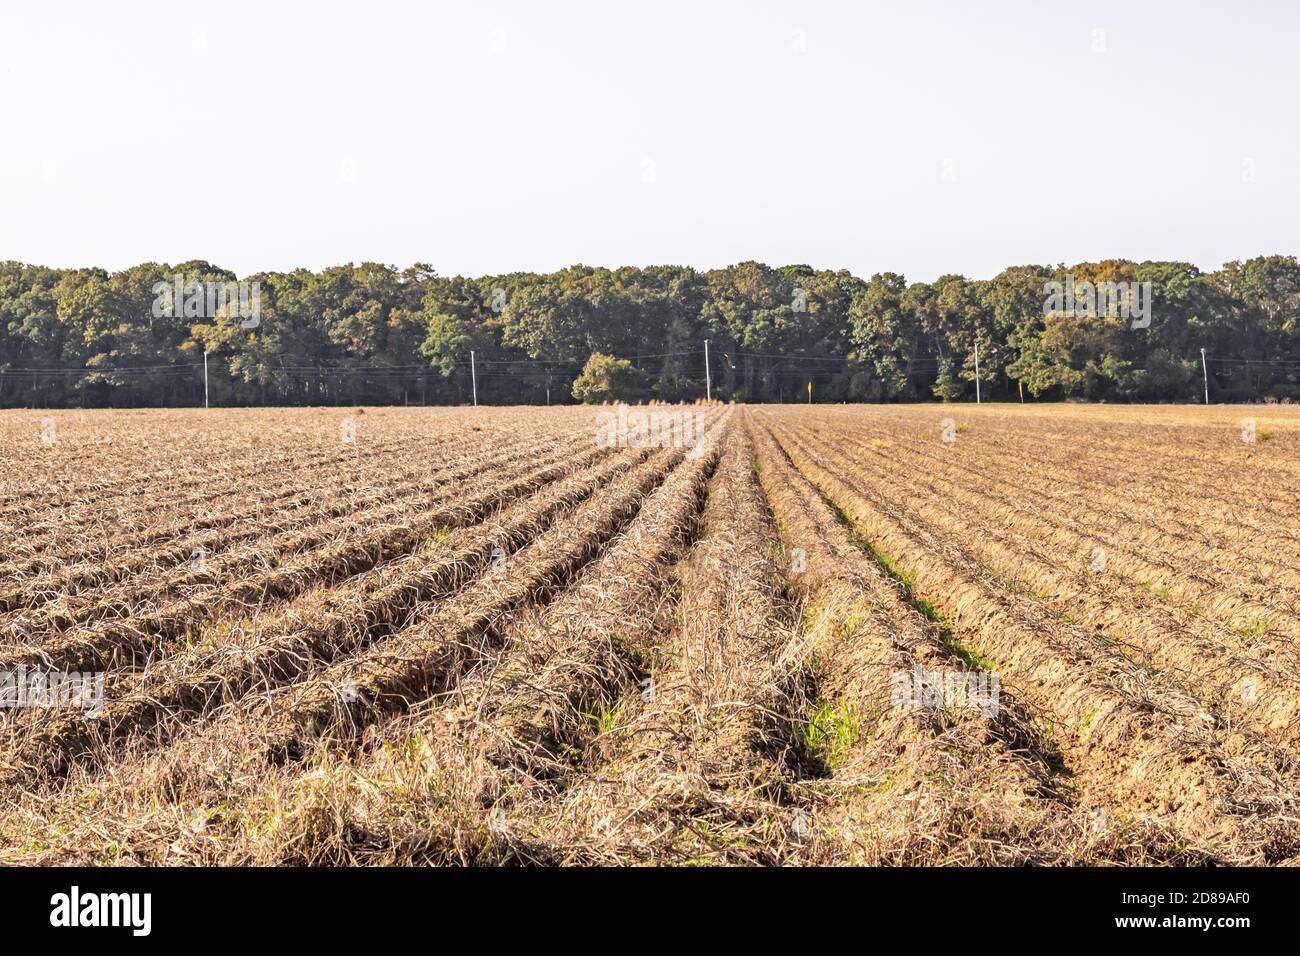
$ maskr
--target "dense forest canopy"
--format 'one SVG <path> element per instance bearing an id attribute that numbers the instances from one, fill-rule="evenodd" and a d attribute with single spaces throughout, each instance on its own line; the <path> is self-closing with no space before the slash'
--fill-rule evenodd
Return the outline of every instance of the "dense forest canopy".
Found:
<path id="1" fill-rule="evenodd" d="M 475 278 L 441 276 L 424 264 L 401 270 L 373 263 L 243 277 L 256 288 L 257 316 L 249 320 L 247 297 L 187 307 L 168 291 L 236 284 L 238 277 L 209 263 L 142 264 L 120 272 L 0 263 L 0 405 L 8 407 L 202 405 L 206 358 L 212 405 L 468 403 L 475 385 L 481 404 L 572 403 L 579 396 L 608 395 L 608 383 L 579 378 L 591 357 L 649 399 L 692 400 L 705 394 L 705 339 L 715 399 L 760 402 L 808 401 L 856 401 L 971 400 L 975 395 L 977 342 L 981 396 L 986 400 L 1201 401 L 1203 394 L 1201 350 L 1205 349 L 1211 401 L 1300 400 L 1300 266 L 1292 256 L 1264 256 L 1203 273 L 1190 263 L 1110 261 L 1062 266 L 1014 266 L 987 280 L 948 275 L 924 284 L 887 271 L 864 280 L 846 272 L 748 262 L 706 272 L 680 266 L 611 269 L 576 266 L 548 275 L 523 273 Z M 1106 308 L 1063 308 L 1048 301 L 1052 282 L 1067 290 L 1135 285 L 1145 290 L 1150 320 L 1144 324 Z"/>

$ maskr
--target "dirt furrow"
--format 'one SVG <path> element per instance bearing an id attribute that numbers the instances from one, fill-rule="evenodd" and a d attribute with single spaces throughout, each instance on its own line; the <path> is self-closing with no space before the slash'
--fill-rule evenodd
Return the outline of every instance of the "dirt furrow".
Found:
<path id="1" fill-rule="evenodd" d="M 491 472 L 495 482 L 517 477 L 528 471 L 565 460 L 583 447 L 580 441 L 553 454 L 529 456 L 517 462 L 467 468 L 428 482 L 411 483 L 397 491 L 386 490 L 375 495 L 335 498 L 334 503 L 305 514 L 301 521 L 257 526 L 241 531 L 234 540 L 248 542 L 230 553 L 202 553 L 197 567 L 183 567 L 170 573 L 163 571 L 146 582 L 129 580 L 117 587 L 99 587 L 80 601 L 69 599 L 68 595 L 104 582 L 97 578 L 127 579 L 140 562 L 130 561 L 110 567 L 111 575 L 97 569 L 79 572 L 72 588 L 63 592 L 46 590 L 54 584 L 26 588 L 22 599 L 30 610 L 0 618 L 0 646 L 20 641 L 44 641 L 75 626 L 111 618 L 121 618 L 162 604 L 194 588 L 230 585 L 248 574 L 276 567 L 292 557 L 344 540 L 358 528 L 379 526 L 443 504 L 465 492 L 453 483 Z M 183 546 L 165 554 L 174 563 L 192 559 L 192 551 Z"/>
<path id="2" fill-rule="evenodd" d="M 1197 702 L 1173 691 L 1077 626 L 1059 621 L 1034 601 L 991 584 L 980 566 L 957 546 L 905 523 L 803 450 L 780 425 L 775 433 L 796 466 L 831 500 L 837 503 L 875 546 L 914 576 L 916 593 L 942 609 L 961 642 L 995 663 L 1005 685 L 1052 724 L 1050 746 L 1059 748 L 1090 786 L 1090 799 L 1115 815 L 1150 819 L 1174 828 L 1186 845 L 1234 863 L 1294 854 L 1297 843 L 1294 769 L 1277 749 L 1242 732 L 1225 733 Z"/>
<path id="3" fill-rule="evenodd" d="M 217 647 L 185 648 L 130 679 L 109 684 L 103 715 L 91 722 L 78 715 L 57 717 L 22 729 L 25 733 L 3 762 L 18 774 L 64 772 L 69 761 L 91 754 L 100 763 L 114 755 L 114 743 L 131 734 L 149 732 L 162 723 L 181 724 L 219 705 L 293 681 L 317 665 L 364 650 L 368 646 L 418 619 L 420 606 L 450 594 L 499 559 L 545 531 L 558 518 L 608 482 L 635 465 L 644 453 L 607 460 L 592 470 L 564 479 L 500 513 L 439 543 L 423 561 L 416 555 L 400 563 L 392 580 L 332 595 L 334 605 L 324 610 L 308 609 L 304 621 L 294 616 L 257 634 L 247 645 L 225 640 Z"/>
<path id="4" fill-rule="evenodd" d="M 571 473 L 586 467 L 610 453 L 604 449 L 595 449 L 563 463 L 538 470 L 422 515 L 416 520 L 378 530 L 324 551 L 305 554 L 274 570 L 244 578 L 224 587 L 178 599 L 147 615 L 72 630 L 41 646 L 19 648 L 0 654 L 0 670 L 43 667 L 80 671 L 108 670 L 115 666 L 131 666 L 147 660 L 161 643 L 181 639 L 216 614 L 238 607 L 253 609 L 303 593 L 308 587 L 342 580 L 409 553 L 438 531 L 473 525 L 500 507 Z"/>

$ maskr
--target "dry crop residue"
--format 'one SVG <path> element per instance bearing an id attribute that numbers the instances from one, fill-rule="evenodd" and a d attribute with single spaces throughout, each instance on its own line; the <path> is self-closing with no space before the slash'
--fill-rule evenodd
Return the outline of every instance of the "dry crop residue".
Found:
<path id="1" fill-rule="evenodd" d="M 0 863 L 189 864 L 1278 864 L 1300 859 L 1300 522 L 1300 415 L 1288 409 L 1059 406 L 697 406 L 642 409 L 699 418 L 699 442 L 607 442 L 594 408 L 328 409 L 8 413 L 0 417 L 0 673 L 8 677 L 0 771 Z M 47 682 L 69 674 L 103 677 L 99 695 L 60 699 Z"/>

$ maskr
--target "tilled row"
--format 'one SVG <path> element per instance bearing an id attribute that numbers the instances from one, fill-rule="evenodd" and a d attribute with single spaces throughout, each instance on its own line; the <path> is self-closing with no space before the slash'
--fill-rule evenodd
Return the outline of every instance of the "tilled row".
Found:
<path id="1" fill-rule="evenodd" d="M 340 497 L 323 507 L 318 504 L 294 521 L 277 520 L 242 525 L 221 544 L 247 543 L 227 553 L 202 554 L 196 567 L 189 542 L 111 565 L 73 570 L 56 582 L 32 584 L 14 591 L 11 604 L 21 603 L 29 610 L 0 619 L 0 646 L 22 640 L 44 639 L 77 625 L 110 618 L 121 618 L 176 597 L 191 589 L 232 584 L 252 573 L 279 566 L 292 557 L 357 536 L 358 531 L 403 521 L 412 511 L 425 511 L 467 494 L 463 482 L 472 478 L 499 483 L 540 467 L 566 461 L 582 451 L 583 442 L 569 442 L 544 454 L 526 456 L 516 461 L 505 459 L 453 470 L 426 481 L 412 482 L 399 489 L 352 497 Z M 156 568 L 160 562 L 176 564 L 189 559 L 191 563 L 168 573 L 160 570 L 143 580 L 131 578 L 143 568 Z M 123 584 L 94 590 L 79 600 L 73 597 L 78 591 L 117 580 Z"/>
<path id="2" fill-rule="evenodd" d="M 671 565 L 696 529 L 706 481 L 715 469 L 727 425 L 718 425 L 699 452 L 686 460 L 643 503 L 634 521 L 552 601 L 528 600 L 493 624 L 499 649 L 473 663 L 436 703 L 433 713 L 397 719 L 384 728 L 378 742 L 357 757 L 356 779 L 381 780 L 411 797 L 369 808 L 364 826 L 368 841 L 342 837 L 348 852 L 373 862 L 392 860 L 395 848 L 419 846 L 417 862 L 561 862 L 565 850 L 536 827 L 539 806 L 553 803 L 557 792 L 592 768 L 615 723 L 622 695 L 642 692 L 649 680 L 645 654 L 659 631 L 671 625 Z M 338 847 L 317 837 L 309 848 L 298 842 L 286 857 L 279 834 L 256 855 L 259 862 L 337 861 Z M 436 791 L 426 787 L 429 780 L 438 780 Z"/>
<path id="3" fill-rule="evenodd" d="M 761 482 L 781 527 L 792 575 L 802 593 L 808 657 L 814 661 L 818 704 L 810 720 L 829 773 L 808 785 L 816 798 L 803 835 L 812 859 L 878 865 L 1068 863 L 1114 861 L 1136 863 L 1179 858 L 1171 839 L 1159 829 L 1097 825 L 1100 818 L 1071 798 L 1068 785 L 1038 746 L 1038 734 L 1010 693 L 1001 688 L 990 700 L 946 692 L 946 684 L 991 683 L 967 653 L 915 607 L 906 589 L 853 542 L 828 504 L 763 429 L 757 429 Z"/>
<path id="4" fill-rule="evenodd" d="M 956 448 L 980 461 L 981 472 L 989 477 L 1004 474 L 1011 480 L 1062 482 L 1062 495 L 1128 500 L 1140 511 L 1146 505 L 1172 529 L 1194 538 L 1209 518 L 1250 532 L 1228 543 L 1244 554 L 1269 562 L 1281 547 L 1291 554 L 1300 536 L 1287 508 L 1288 492 L 1280 482 L 1279 466 L 1289 465 L 1284 454 L 1225 440 L 1223 444 L 1236 446 L 1213 457 L 1159 432 L 1157 422 L 1117 439 L 1115 425 L 1081 427 L 1078 423 L 1048 422 L 1050 430 L 1035 429 L 1017 416 L 1014 423 L 966 407 L 960 410 L 912 409 L 891 414 L 883 410 L 829 409 L 783 411 L 783 416 L 803 430 L 857 433 L 883 451 L 905 448 L 936 458 Z M 954 421 L 951 448 L 942 441 L 944 417 Z M 1086 446 L 1086 457 L 1077 453 Z"/>
<path id="5" fill-rule="evenodd" d="M 1160 670 L 1171 683 L 1196 696 L 1221 720 L 1230 718 L 1276 738 L 1281 743 L 1293 746 L 1300 728 L 1300 680 L 1295 674 L 1300 658 L 1289 642 L 1272 643 L 1211 622 L 1205 605 L 1197 615 L 1118 578 L 1114 572 L 1124 559 L 1105 554 L 1105 574 L 1085 570 L 1068 556 L 1081 552 L 1086 541 L 1064 528 L 1039 521 L 1036 515 L 1007 506 L 959 486 L 940 483 L 922 474 L 896 471 L 887 475 L 860 468 L 858 478 L 895 508 L 909 510 L 939 534 L 959 540 L 1011 586 L 1028 590 L 1060 616 L 1083 624 L 1148 667 Z M 826 443 L 809 438 L 818 454 L 852 450 L 852 442 Z M 928 494 L 916 496 L 918 487 Z"/>
<path id="6" fill-rule="evenodd" d="M 340 662 L 314 683 L 294 689 L 288 707 L 278 709 L 271 750 L 291 757 L 301 752 L 305 742 L 328 727 L 369 725 L 381 714 L 405 710 L 411 703 L 441 692 L 471 664 L 498 650 L 494 627 L 500 615 L 528 600 L 545 600 L 560 589 L 637 515 L 644 501 L 685 457 L 678 448 L 655 452 L 648 466 L 609 484 L 604 494 L 580 508 L 569 520 L 529 544 L 504 567 L 496 569 L 439 608 L 427 621 L 392 636 L 363 656 Z M 345 685 L 363 688 L 354 701 L 339 696 L 334 688 Z"/>
<path id="7" fill-rule="evenodd" d="M 1299 632 L 1300 565 L 1274 558 L 1294 552 L 1294 540 L 1228 533 L 1239 530 L 1236 512 L 1219 527 L 1211 521 L 1214 502 L 1198 501 L 1197 525 L 1179 527 L 1175 508 L 1189 498 L 1183 488 L 1170 500 L 1145 501 L 1140 509 L 1129 507 L 1123 497 L 1100 485 L 1090 486 L 1078 465 L 1063 477 L 1044 478 L 1049 466 L 1040 461 L 1022 474 L 1008 475 L 1005 462 L 969 442 L 950 447 L 892 442 L 837 429 L 806 429 L 803 433 L 856 448 L 863 471 L 894 471 L 907 465 L 933 485 L 935 493 L 952 499 L 975 491 L 1002 504 L 999 524 L 1031 519 L 1055 526 L 1065 550 L 1062 561 L 1087 564 L 1095 547 L 1103 547 L 1109 561 L 1135 580 L 1170 590 L 1182 590 L 1206 612 L 1215 612 L 1228 624 L 1244 625 L 1255 619 L 1270 618 L 1290 627 L 1292 636 Z M 1072 518 L 1072 512 L 1087 510 L 1087 526 Z"/>
<path id="8" fill-rule="evenodd" d="M 543 422 L 521 430 L 518 417 L 507 410 L 481 409 L 472 422 L 429 410 L 352 418 L 360 425 L 354 441 L 340 441 L 341 415 L 308 412 L 301 422 L 284 422 L 279 414 L 273 426 L 257 414 L 247 417 L 226 413 L 179 421 L 171 431 L 165 422 L 119 422 L 112 433 L 95 431 L 98 440 L 79 457 L 61 441 L 53 448 L 14 456 L 14 466 L 5 471 L 25 505 L 0 517 L 0 530 L 14 538 L 6 561 L 0 565 L 0 575 L 38 573 L 58 553 L 97 555 L 112 538 L 115 547 L 149 547 L 192 519 L 246 511 L 248 507 L 336 476 L 364 485 L 382 481 L 387 468 L 407 460 L 446 461 L 476 457 L 520 440 L 590 434 L 591 423 L 574 409 L 558 409 Z"/>
<path id="9" fill-rule="evenodd" d="M 613 453 L 604 449 L 594 449 L 561 463 L 534 470 L 520 478 L 503 481 L 478 493 L 420 515 L 416 520 L 381 529 L 320 551 L 305 553 L 280 567 L 237 580 L 231 584 L 178 598 L 156 611 L 122 620 L 75 628 L 42 645 L 17 648 L 0 654 L 0 670 L 16 670 L 21 666 L 83 671 L 109 670 L 118 666 L 131 666 L 151 658 L 160 644 L 195 633 L 204 621 L 235 608 L 259 608 L 304 592 L 310 587 L 335 583 L 411 552 L 436 533 L 477 523 L 502 506 L 533 493 L 542 487 Z"/>
<path id="10" fill-rule="evenodd" d="M 63 771 L 68 761 L 89 754 L 101 760 L 112 758 L 115 742 L 169 722 L 168 730 L 216 706 L 289 683 L 320 664 L 358 652 L 417 619 L 422 605 L 448 595 L 485 570 L 499 553 L 502 557 L 545 531 L 556 519 L 635 464 L 645 453 L 606 460 L 593 469 L 564 479 L 507 509 L 499 517 L 479 523 L 440 543 L 427 557 L 399 562 L 387 583 L 369 582 L 331 594 L 332 607 L 310 609 L 304 621 L 288 614 L 273 619 L 247 647 L 227 640 L 218 647 L 183 648 L 139 673 L 112 682 L 107 689 L 108 702 L 98 720 L 90 722 L 78 716 L 63 716 L 26 728 L 5 762 L 21 774 Z"/>
<path id="11" fill-rule="evenodd" d="M 710 466 L 708 454 L 684 458 L 681 450 L 670 449 L 651 453 L 645 463 L 609 480 L 601 493 L 582 504 L 520 550 L 467 586 L 446 597 L 417 605 L 415 622 L 339 657 L 332 666 L 313 670 L 307 679 L 264 697 L 250 686 L 249 693 L 225 707 L 156 754 L 140 753 L 141 737 L 124 742 L 124 753 L 136 755 L 127 764 L 117 760 L 102 769 L 116 781 L 123 772 L 153 780 L 171 797 L 178 797 L 175 775 L 189 772 L 188 767 L 224 762 L 249 785 L 248 798 L 255 802 L 278 761 L 291 768 L 297 758 L 315 750 L 324 736 L 339 742 L 354 741 L 357 730 L 453 686 L 467 669 L 490 659 L 500 650 L 494 624 L 505 613 L 527 601 L 546 602 L 547 596 L 563 591 L 579 572 L 640 514 L 644 504 L 670 475 Z M 188 800 L 229 801 L 239 788 L 230 777 L 190 774 Z M 150 811 L 129 800 L 114 804 L 112 813 L 148 812 L 153 824 L 177 822 L 182 836 L 187 832 L 185 817 L 160 822 L 155 797 Z M 79 771 L 75 781 L 95 798 L 107 782 Z M 246 776 L 260 761 L 263 771 Z"/>
<path id="12" fill-rule="evenodd" d="M 1179 693 L 1076 625 L 1060 621 L 1030 597 L 999 587 L 957 541 L 937 535 L 902 516 L 860 486 L 849 470 L 801 447 L 797 438 L 779 425 L 774 430 L 794 464 L 853 520 L 874 544 L 914 575 L 917 594 L 943 608 L 960 640 L 994 662 L 1005 686 L 1052 725 L 1051 739 L 1096 804 L 1120 818 L 1142 816 L 1173 828 L 1183 844 L 1234 862 L 1280 859 L 1297 852 L 1294 772 L 1284 751 L 1243 731 L 1225 732 L 1197 700 Z"/>
<path id="13" fill-rule="evenodd" d="M 745 428 L 738 427 L 709 486 L 699 539 L 678 571 L 681 591 L 676 627 L 639 655 L 651 661 L 649 690 L 623 699 L 616 718 L 586 745 L 584 761 L 548 802 L 528 811 L 561 863 L 694 862 L 774 865 L 794 858 L 801 839 L 797 721 L 803 710 L 797 662 L 786 654 L 798 628 L 795 609 L 784 597 L 781 573 L 773 550 L 774 528 L 754 479 L 753 446 Z"/>
<path id="14" fill-rule="evenodd" d="M 35 474 L 24 491 L 13 497 L 0 522 L 0 529 L 20 524 L 32 542 L 30 551 L 43 556 L 50 540 L 76 538 L 81 529 L 91 530 L 104 522 L 143 529 L 142 545 L 160 517 L 174 513 L 188 514 L 213 496 L 290 489 L 303 484 L 305 475 L 361 466 L 356 449 L 338 441 L 322 448 L 289 445 L 286 436 L 278 436 L 274 455 L 249 459 L 246 450 L 233 443 L 221 453 L 181 457 L 179 447 L 150 447 L 144 461 L 124 463 L 125 477 L 113 482 L 70 483 L 51 480 L 45 471 Z M 367 457 L 383 460 L 392 455 L 403 457 L 413 451 L 411 440 L 377 441 Z M 79 462 L 60 462 L 78 476 L 102 474 L 103 449 Z M 272 476 L 270 488 L 258 488 L 267 476 Z M 165 466 L 169 459 L 176 462 L 174 471 Z"/>
<path id="15" fill-rule="evenodd" d="M 411 443 L 381 443 L 375 448 L 367 448 L 364 459 L 356 451 L 307 456 L 287 467 L 266 472 L 271 484 L 212 484 L 205 490 L 178 502 L 156 492 L 153 476 L 146 477 L 134 507 L 115 514 L 96 502 L 86 504 L 87 519 L 61 512 L 43 537 L 29 524 L 21 536 L 21 550 L 34 556 L 24 559 L 13 556 L 0 569 L 0 573 L 24 584 L 40 585 L 40 581 L 25 582 L 20 579 L 52 574 L 85 563 L 110 562 L 124 553 L 132 558 L 158 544 L 185 538 L 190 549 L 207 546 L 204 533 L 219 535 L 232 527 L 249 531 L 249 524 L 313 502 L 354 489 L 389 489 L 402 480 L 406 463 L 423 462 L 410 470 L 411 477 L 426 481 L 465 470 L 460 465 L 428 470 L 424 449 L 411 447 Z M 486 465 L 528 457 L 518 437 L 508 434 L 482 439 L 458 450 L 457 460 Z M 529 436 L 534 450 L 547 447 L 545 436 Z M 106 536 L 103 527 L 115 528 L 116 533 Z M 565 436 L 563 432 L 551 435 L 550 442 Z M 0 600 L 0 609 L 7 607 L 7 600 Z M 305 484 L 311 488 L 310 494 L 302 492 Z"/>

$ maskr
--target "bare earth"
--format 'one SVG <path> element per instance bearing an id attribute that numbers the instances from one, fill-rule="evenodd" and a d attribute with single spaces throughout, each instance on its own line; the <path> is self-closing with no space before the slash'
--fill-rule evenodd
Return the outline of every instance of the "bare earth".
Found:
<path id="1" fill-rule="evenodd" d="M 593 408 L 147 410 L 0 413 L 0 673 L 10 677 L 0 756 L 0 863 L 49 864 L 687 864 L 1280 864 L 1300 859 L 1300 410 L 1285 406 L 698 406 L 630 410 L 695 418 L 706 430 L 696 447 L 609 445 Z M 13 689 L 75 673 L 103 691 L 59 700 Z"/>

